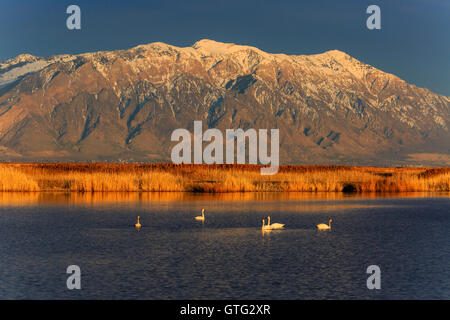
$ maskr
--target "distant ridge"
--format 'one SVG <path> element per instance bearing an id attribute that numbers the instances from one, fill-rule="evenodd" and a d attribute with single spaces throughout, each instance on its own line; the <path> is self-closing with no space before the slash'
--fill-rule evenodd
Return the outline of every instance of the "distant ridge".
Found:
<path id="1" fill-rule="evenodd" d="M 213 127 L 223 130 L 230 128 L 280 128 L 280 162 L 287 164 L 411 165 L 450 165 L 450 136 L 448 128 L 450 109 L 450 98 L 407 83 L 396 76 L 382 71 L 355 59 L 341 51 L 333 50 L 313 55 L 270 54 L 253 47 L 202 39 L 190 47 L 181 48 L 159 42 L 142 45 L 126 50 L 94 52 L 75 55 L 59 55 L 46 58 L 24 55 L 0 63 L 0 159 L 15 161 L 170 161 L 170 133 L 177 128 L 192 130 L 193 120 L 202 120 L 205 128 Z"/>

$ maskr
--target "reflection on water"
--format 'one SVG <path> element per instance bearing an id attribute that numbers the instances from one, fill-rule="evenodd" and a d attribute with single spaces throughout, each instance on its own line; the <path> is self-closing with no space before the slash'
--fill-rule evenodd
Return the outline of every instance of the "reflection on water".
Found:
<path id="1" fill-rule="evenodd" d="M 161 193 L 0 193 L 0 298 L 59 299 L 323 299 L 331 298 L 378 299 L 450 298 L 450 199 L 448 194 L 413 193 L 389 195 L 370 194 L 360 195 L 301 193 L 250 193 L 214 194 Z M 82 274 L 82 291 L 68 291 L 65 286 L 67 265 L 79 264 Z M 382 272 L 382 289 L 378 291 L 368 290 L 366 268 L 373 264 L 379 265 Z M 269 214 L 275 222 L 287 224 L 285 230 L 261 231 L 261 223 Z M 327 222 L 331 216 L 333 220 L 332 231 L 317 231 L 316 224 Z M 194 220 L 205 209 L 205 222 Z M 138 215 L 142 226 L 139 231 L 134 228 Z"/>
<path id="2" fill-rule="evenodd" d="M 429 196 L 438 197 L 449 197 L 450 193 L 446 192 L 438 193 L 417 192 L 395 193 L 379 193 L 351 194 L 326 192 L 292 192 L 288 193 L 278 192 L 274 192 L 218 193 L 213 194 L 209 193 L 169 192 L 97 192 L 93 193 L 63 192 L 0 192 L 0 205 L 4 206 L 31 205 L 64 204 L 92 204 L 97 205 L 122 202 L 151 202 L 206 201 L 230 201 L 234 202 L 239 201 L 278 201 L 299 200 L 303 201 L 328 200 L 339 200 L 387 198 L 420 198 Z"/>

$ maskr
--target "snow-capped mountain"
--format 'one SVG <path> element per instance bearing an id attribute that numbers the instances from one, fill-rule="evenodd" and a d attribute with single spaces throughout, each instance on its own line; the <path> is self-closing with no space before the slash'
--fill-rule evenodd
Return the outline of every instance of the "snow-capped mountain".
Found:
<path id="1" fill-rule="evenodd" d="M 202 40 L 189 47 L 181 48 L 162 43 L 151 43 L 126 50 L 55 56 L 45 59 L 24 54 L 0 64 L 0 106 L 0 158 L 5 160 L 41 161 L 48 160 L 93 160 L 170 161 L 170 151 L 174 143 L 170 141 L 171 132 L 178 127 L 192 130 L 194 120 L 203 120 L 203 128 L 212 127 L 224 130 L 230 128 L 278 128 L 280 132 L 280 160 L 282 164 L 299 163 L 382 165 L 418 164 L 448 164 L 450 145 L 449 120 L 450 98 L 410 84 L 395 76 L 358 61 L 347 54 L 336 50 L 314 55 L 296 55 L 270 54 L 253 47 Z"/>
<path id="2" fill-rule="evenodd" d="M 61 55 L 53 56 L 45 58 L 41 57 L 37 57 L 29 54 L 22 54 L 18 56 L 0 63 L 0 88 L 8 84 L 18 80 L 24 76 L 31 73 L 36 72 L 55 62 L 61 62 L 68 61 L 75 58 L 74 56 L 68 55 Z"/>

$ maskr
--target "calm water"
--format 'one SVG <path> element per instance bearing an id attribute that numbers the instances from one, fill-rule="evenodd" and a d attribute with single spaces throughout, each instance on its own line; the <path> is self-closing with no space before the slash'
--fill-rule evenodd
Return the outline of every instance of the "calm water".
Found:
<path id="1" fill-rule="evenodd" d="M 0 194 L 0 298 L 5 299 L 342 299 L 450 299 L 450 199 L 448 195 L 424 194 L 388 197 L 384 196 L 370 197 L 334 195 L 268 194 L 198 195 L 180 194 L 109 194 L 105 195 L 37 194 Z M 73 264 L 80 266 L 82 290 L 66 290 L 66 267 Z M 381 268 L 381 290 L 368 290 L 366 268 L 373 263 Z M 286 230 L 261 233 L 261 219 L 271 214 L 272 222 L 286 223 Z M 315 225 L 327 221 L 331 216 L 333 220 L 331 232 L 317 232 Z M 206 207 L 206 220 L 203 224 L 192 219 Z M 141 216 L 142 229 L 138 231 L 133 228 L 137 215 Z"/>

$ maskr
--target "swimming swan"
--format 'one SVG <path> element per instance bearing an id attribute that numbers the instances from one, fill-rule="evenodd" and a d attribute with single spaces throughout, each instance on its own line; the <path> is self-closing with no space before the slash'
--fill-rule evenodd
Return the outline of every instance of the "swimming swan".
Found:
<path id="1" fill-rule="evenodd" d="M 271 231 L 271 230 L 268 225 L 265 225 L 265 221 L 266 220 L 262 219 L 262 231 Z"/>
<path id="2" fill-rule="evenodd" d="M 268 216 L 268 221 L 267 228 L 272 230 L 273 229 L 280 229 L 284 228 L 285 224 L 276 223 L 270 224 L 270 216 Z"/>
<path id="3" fill-rule="evenodd" d="M 137 229 L 141 228 L 142 224 L 141 226 L 139 219 L 140 219 L 140 216 L 137 216 L 137 223 L 135 224 L 135 228 L 139 228 Z"/>
<path id="4" fill-rule="evenodd" d="M 205 221 L 205 218 L 204 213 L 205 209 L 202 209 L 202 214 L 201 216 L 197 216 L 196 215 L 195 220 L 204 221 Z"/>
<path id="5" fill-rule="evenodd" d="M 321 223 L 323 224 L 318 224 L 317 226 L 318 230 L 331 230 L 331 224 L 332 220 L 330 217 L 329 222 L 329 224 L 328 225 Z"/>

